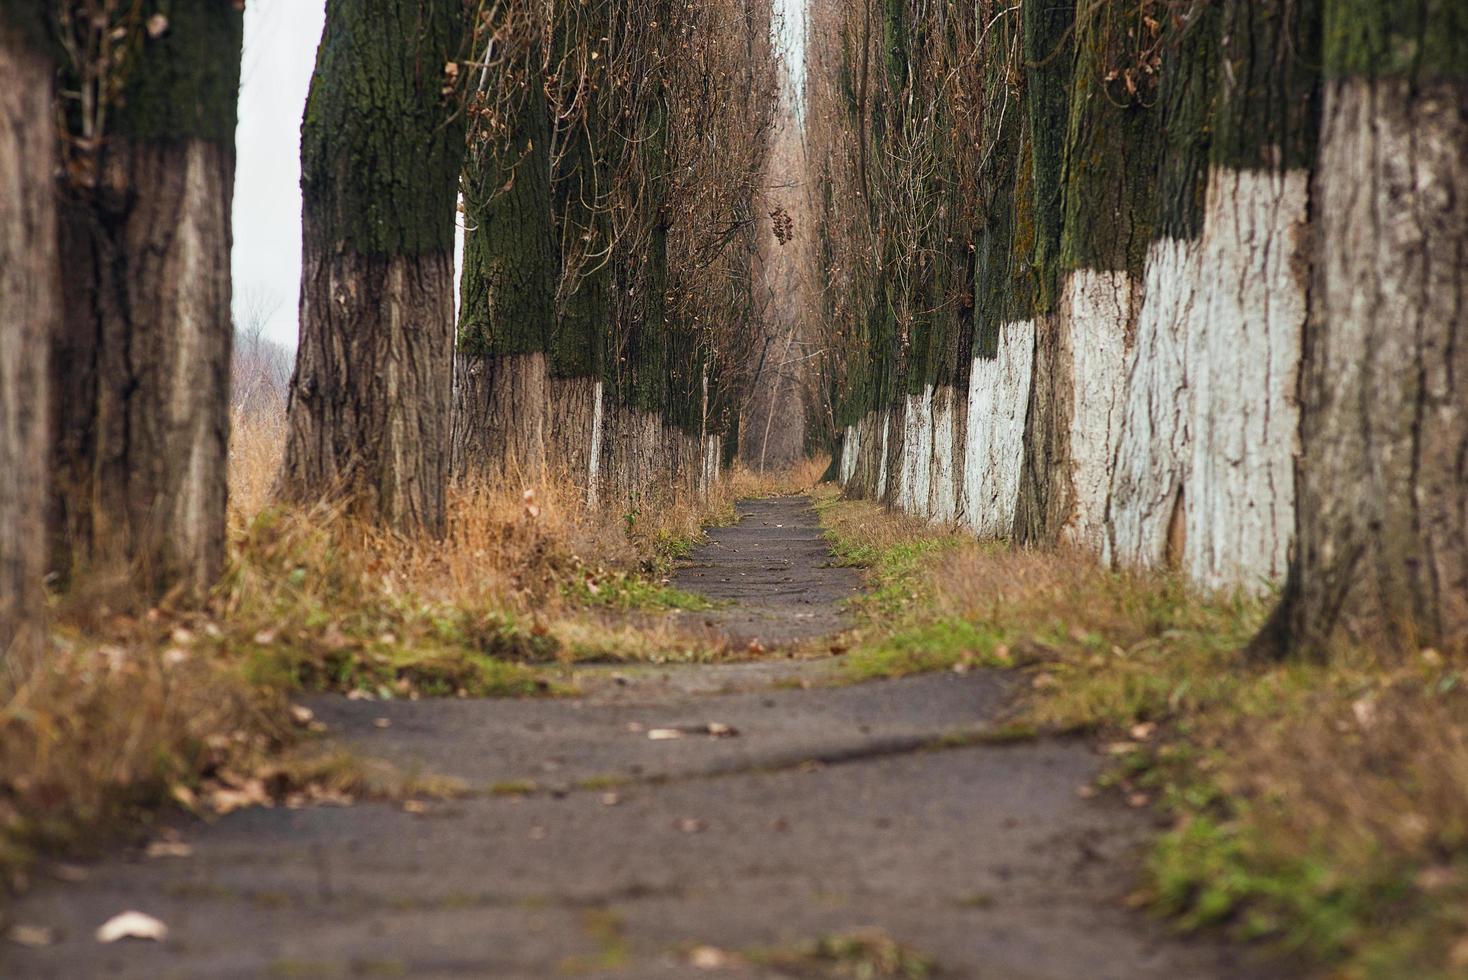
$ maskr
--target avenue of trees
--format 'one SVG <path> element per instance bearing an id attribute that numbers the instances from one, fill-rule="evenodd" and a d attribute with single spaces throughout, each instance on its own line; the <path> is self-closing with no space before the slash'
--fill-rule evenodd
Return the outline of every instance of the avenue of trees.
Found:
<path id="1" fill-rule="evenodd" d="M 332 498 L 360 518 L 406 534 L 444 532 L 446 484 L 456 475 L 569 479 L 592 499 L 706 486 L 733 447 L 722 438 L 739 412 L 750 337 L 761 335 L 750 272 L 778 81 L 769 4 L 760 1 L 584 0 L 330 0 L 302 128 L 303 244 L 299 354 L 288 397 L 288 436 L 276 495 L 299 505 Z M 0 0 L 0 317 L 0 654 L 39 643 L 44 584 L 124 569 L 146 598 L 199 601 L 224 568 L 231 353 L 230 222 L 244 3 L 239 0 Z M 456 220 L 465 226 L 464 272 L 456 319 L 453 253 Z"/>
<path id="2" fill-rule="evenodd" d="M 1468 4 L 1460 0 L 1130 0 L 943 3 L 930 0 L 816 0 L 811 6 L 809 139 L 817 220 L 812 315 L 834 351 L 821 367 L 826 397 L 813 414 L 835 448 L 847 490 L 1025 544 L 1080 544 L 1118 565 L 1173 566 L 1207 588 L 1283 588 L 1283 602 L 1255 645 L 1260 654 L 1321 653 L 1345 637 L 1401 648 L 1468 645 L 1468 120 Z"/>

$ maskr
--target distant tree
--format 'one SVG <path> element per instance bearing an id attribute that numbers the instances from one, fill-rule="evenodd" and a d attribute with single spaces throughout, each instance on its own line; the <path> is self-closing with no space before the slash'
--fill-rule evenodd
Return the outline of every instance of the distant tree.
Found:
<path id="1" fill-rule="evenodd" d="M 282 498 L 303 503 L 342 494 L 355 510 L 398 530 L 442 533 L 445 525 L 444 490 L 449 462 L 452 369 L 454 212 L 464 141 L 463 115 L 454 96 L 460 45 L 467 19 L 461 0 L 330 0 L 302 130 L 303 262 L 300 300 L 300 347 L 290 388 L 286 455 L 276 491 Z"/>
<path id="2" fill-rule="evenodd" d="M 456 471 L 486 471 L 535 478 L 545 469 L 549 397 L 547 355 L 553 326 L 559 272 L 552 223 L 550 110 L 546 96 L 544 44 L 545 19 L 527 5 L 507 7 L 504 23 L 494 23 L 493 40 L 512 50 L 497 67 L 498 97 L 477 105 L 462 184 L 466 222 L 455 379 L 454 464 Z"/>
<path id="3" fill-rule="evenodd" d="M 243 28 L 240 5 L 212 0 L 120 4 L 64 0 L 53 7 L 62 52 L 65 187 L 60 214 L 60 259 L 65 275 L 63 323 L 52 352 L 55 504 L 52 523 L 55 561 L 64 573 L 117 563 L 129 567 L 147 594 L 204 593 L 220 572 L 224 561 L 231 289 L 230 256 L 236 110 Z"/>
<path id="4" fill-rule="evenodd" d="M 44 0 L 0 0 L 0 118 L 6 121 L 0 128 L 0 674 L 11 657 L 27 656 L 39 649 L 45 563 L 46 458 L 48 434 L 47 402 L 49 343 L 61 315 L 53 189 L 55 154 L 52 107 L 54 67 L 40 39 Z"/>
<path id="5" fill-rule="evenodd" d="M 230 403 L 232 410 L 250 415 L 283 415 L 294 359 L 293 351 L 265 336 L 266 325 L 282 304 L 280 297 L 261 287 L 256 286 L 245 290 L 236 300 Z"/>

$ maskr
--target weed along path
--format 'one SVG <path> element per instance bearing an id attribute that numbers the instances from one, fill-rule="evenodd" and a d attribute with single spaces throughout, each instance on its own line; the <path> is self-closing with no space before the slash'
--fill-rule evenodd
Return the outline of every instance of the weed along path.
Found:
<path id="1" fill-rule="evenodd" d="M 834 658 L 811 656 L 848 623 L 840 601 L 859 587 L 855 571 L 834 566 L 808 500 L 792 498 L 745 504 L 739 525 L 716 531 L 677 574 L 676 583 L 721 602 L 698 616 L 741 649 L 764 647 L 763 658 L 737 663 L 599 671 L 581 698 L 515 701 L 368 701 L 321 697 L 309 703 L 331 734 L 363 753 L 462 781 L 462 797 L 300 809 L 256 808 L 183 828 L 173 857 L 124 856 L 87 867 L 84 880 L 40 884 L 14 910 L 16 919 L 53 927 L 60 939 L 44 949 L 6 948 L 0 971 L 6 977 L 321 977 L 367 975 L 534 978 L 572 975 L 640 978 L 830 976 L 1001 978 L 1236 978 L 1268 975 L 1224 948 L 1177 942 L 1124 904 L 1149 827 L 1145 817 L 1115 801 L 1078 795 L 1102 765 L 1093 748 L 1077 740 L 1008 742 L 992 736 L 1015 685 L 1001 672 L 944 673 L 847 686 L 834 685 Z M 165 940 L 100 944 L 97 926 L 123 910 L 142 911 L 168 925 Z"/>

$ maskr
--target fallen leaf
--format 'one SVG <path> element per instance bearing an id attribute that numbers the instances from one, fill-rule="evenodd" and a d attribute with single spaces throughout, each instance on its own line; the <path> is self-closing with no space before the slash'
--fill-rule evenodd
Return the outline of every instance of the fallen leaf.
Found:
<path id="1" fill-rule="evenodd" d="M 732 954 L 712 946 L 702 945 L 689 950 L 688 961 L 690 965 L 698 969 L 709 970 L 723 969 L 738 964 L 738 958 Z"/>
<path id="2" fill-rule="evenodd" d="M 1134 725 L 1129 729 L 1129 733 L 1132 739 L 1140 742 L 1148 740 L 1155 732 L 1157 727 L 1155 723 L 1146 722 Z"/>
<path id="3" fill-rule="evenodd" d="M 291 705 L 289 710 L 294 723 L 301 726 L 309 726 L 315 717 L 313 711 L 306 707 L 298 705 Z"/>
<path id="4" fill-rule="evenodd" d="M 427 804 L 418 800 L 408 800 L 403 802 L 402 807 L 403 811 L 411 814 L 420 815 L 426 814 L 429 809 Z"/>
<path id="5" fill-rule="evenodd" d="M 1084 799 L 1091 799 L 1096 797 L 1099 791 L 1094 785 L 1083 785 L 1077 788 L 1077 795 Z"/>
<path id="6" fill-rule="evenodd" d="M 749 653 L 757 655 L 765 652 L 765 646 L 757 639 L 751 639 L 747 645 L 747 649 Z"/>
<path id="7" fill-rule="evenodd" d="M 620 802 L 620 798 L 618 794 L 614 792 L 606 792 L 601 795 L 600 802 L 603 806 L 615 806 Z"/>
<path id="8" fill-rule="evenodd" d="M 168 931 L 167 926 L 161 921 L 144 913 L 130 910 L 113 917 L 96 930 L 96 940 L 103 943 L 110 943 L 129 938 L 156 941 L 160 942 L 167 938 Z"/>
<path id="9" fill-rule="evenodd" d="M 51 875 L 62 882 L 77 883 L 85 881 L 90 877 L 87 869 L 78 865 L 66 863 L 57 863 L 51 867 Z"/>
<path id="10" fill-rule="evenodd" d="M 1051 689 L 1057 687 L 1059 683 L 1053 675 L 1049 673 L 1042 672 L 1034 676 L 1031 682 L 1033 688 L 1037 690 Z"/>
<path id="11" fill-rule="evenodd" d="M 378 729 L 385 729 L 390 728 L 392 723 L 390 719 L 385 717 L 377 717 L 373 723 L 374 727 Z"/>
<path id="12" fill-rule="evenodd" d="M 1129 807 L 1136 808 L 1143 808 L 1150 804 L 1150 796 L 1142 792 L 1133 792 L 1127 796 L 1127 803 Z"/>
<path id="13" fill-rule="evenodd" d="M 647 738 L 650 740 L 674 740 L 683 738 L 684 734 L 680 729 L 672 728 L 655 728 L 647 731 Z"/>
<path id="14" fill-rule="evenodd" d="M 192 856 L 192 846 L 187 843 L 179 841 L 172 841 L 156 840 L 149 843 L 145 851 L 145 856 L 152 859 L 167 858 L 186 858 Z"/>
<path id="15" fill-rule="evenodd" d="M 737 729 L 732 726 L 722 723 L 716 722 L 712 722 L 707 725 L 707 731 L 710 736 L 718 738 L 736 737 L 739 733 Z"/>
<path id="16" fill-rule="evenodd" d="M 677 829 L 681 832 L 689 834 L 698 833 L 705 829 L 705 824 L 701 820 L 694 818 L 680 818 L 676 824 Z"/>
<path id="17" fill-rule="evenodd" d="M 54 929 L 44 926 L 22 923 L 14 923 L 6 932 L 6 938 L 15 944 L 28 947 L 37 948 L 53 945 L 57 940 L 57 935 Z"/>

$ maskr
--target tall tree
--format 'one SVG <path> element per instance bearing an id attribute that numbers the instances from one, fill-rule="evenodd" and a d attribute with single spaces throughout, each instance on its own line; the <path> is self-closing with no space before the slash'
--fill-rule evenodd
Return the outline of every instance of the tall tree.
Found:
<path id="1" fill-rule="evenodd" d="M 455 472 L 474 470 L 534 479 L 543 471 L 546 460 L 548 390 L 547 351 L 553 326 L 558 272 L 552 229 L 551 128 L 544 73 L 541 18 L 522 10 L 513 26 L 515 53 L 503 67 L 505 90 L 479 115 L 490 124 L 475 127 L 463 178 L 466 224 L 456 364 L 453 449 Z"/>
<path id="2" fill-rule="evenodd" d="M 66 273 L 63 323 L 52 352 L 55 506 L 52 524 L 57 564 L 66 571 L 125 563 L 151 595 L 177 590 L 199 594 L 215 580 L 224 561 L 231 289 L 230 263 L 235 121 L 242 38 L 240 6 L 215 0 L 153 0 L 97 20 L 86 3 L 56 5 L 62 46 L 71 55 L 66 74 L 67 189 L 60 216 L 60 262 Z"/>
<path id="3" fill-rule="evenodd" d="M 330 0 L 302 129 L 303 246 L 299 355 L 290 390 L 287 446 L 277 491 L 282 498 L 303 503 L 340 495 L 352 508 L 396 529 L 442 533 L 445 525 L 444 488 L 449 462 L 453 323 L 453 248 L 455 201 L 466 131 L 453 97 L 456 64 L 466 18 L 461 0 Z"/>
<path id="4" fill-rule="evenodd" d="M 61 316 L 53 187 L 55 153 L 52 106 L 54 67 L 44 48 L 41 29 L 45 0 L 0 0 L 0 118 L 7 122 L 0 130 L 0 671 L 11 656 L 29 655 L 39 648 L 45 562 L 46 455 L 49 432 L 47 406 L 49 343 Z"/>
<path id="5" fill-rule="evenodd" d="M 1296 553 L 1282 605 L 1255 645 L 1259 653 L 1324 655 L 1345 629 L 1403 652 L 1428 644 L 1468 650 L 1468 372 L 1468 113 L 1468 3 L 1458 0 L 1413 4 L 1387 0 L 1325 0 L 1324 19 L 1326 86 L 1312 201 L 1317 244 L 1305 343 Z"/>
<path id="6" fill-rule="evenodd" d="M 611 0 L 594 0 L 578 6 L 568 5 L 556 25 L 559 64 L 558 116 L 564 129 L 562 157 L 553 184 L 560 270 L 560 292 L 550 356 L 552 418 L 550 454 L 553 465 L 571 480 L 586 483 L 589 499 L 595 499 L 599 480 L 603 391 L 601 381 L 611 302 L 611 222 L 606 203 L 610 192 L 606 141 L 609 115 L 615 108 L 608 76 Z"/>

